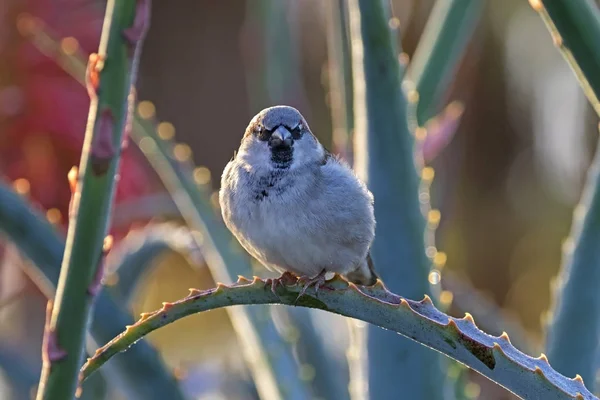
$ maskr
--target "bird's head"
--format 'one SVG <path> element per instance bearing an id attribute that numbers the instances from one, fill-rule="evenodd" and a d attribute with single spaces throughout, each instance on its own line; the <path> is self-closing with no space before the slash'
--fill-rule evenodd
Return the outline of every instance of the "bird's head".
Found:
<path id="1" fill-rule="evenodd" d="M 262 166 L 279 169 L 293 169 L 303 165 L 319 162 L 324 156 L 324 149 L 313 134 L 304 118 L 297 109 L 287 106 L 274 106 L 260 111 L 251 121 L 246 129 L 238 154 L 239 157 L 243 157 L 245 161 L 254 166 Z"/>

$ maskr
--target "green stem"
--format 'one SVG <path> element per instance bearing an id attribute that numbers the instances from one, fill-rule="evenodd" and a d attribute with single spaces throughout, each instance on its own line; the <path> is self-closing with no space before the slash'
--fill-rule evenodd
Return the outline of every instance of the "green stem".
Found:
<path id="1" fill-rule="evenodd" d="M 585 94 L 598 115 L 600 114 L 600 11 L 594 0 L 529 0 L 534 9 L 539 12 L 551 34 L 554 42 L 561 52 L 575 74 L 581 85 Z"/>
<path id="2" fill-rule="evenodd" d="M 119 164 L 121 144 L 130 111 L 130 90 L 134 83 L 141 43 L 149 20 L 149 0 L 138 3 L 134 0 L 124 1 L 108 0 L 101 39 L 96 63 L 90 57 L 88 90 L 92 97 L 76 188 L 72 196 L 70 221 L 62 267 L 53 308 L 45 331 L 44 364 L 37 395 L 37 400 L 69 399 L 74 396 L 77 386 L 77 372 L 84 355 L 84 342 L 93 301 L 96 293 L 99 289 L 104 259 L 103 243 L 108 227 L 114 190 L 116 185 L 115 174 Z"/>
<path id="3" fill-rule="evenodd" d="M 533 358 L 521 352 L 512 346 L 506 334 L 496 337 L 489 335 L 478 329 L 470 315 L 460 319 L 448 316 L 436 309 L 428 296 L 420 301 L 409 300 L 388 291 L 381 283 L 369 288 L 354 286 L 337 275 L 317 292 L 312 286 L 304 295 L 298 297 L 305 284 L 302 280 L 290 277 L 286 283 L 277 287 L 275 295 L 266 285 L 267 281 L 256 278 L 252 281 L 242 278 L 232 285 L 219 284 L 216 288 L 203 291 L 192 289 L 187 297 L 172 303 L 164 303 L 162 308 L 153 312 L 143 314 L 140 320 L 104 346 L 99 352 L 82 367 L 81 376 L 84 380 L 116 354 L 127 349 L 141 338 L 153 331 L 190 315 L 208 310 L 235 305 L 280 304 L 314 308 L 358 319 L 391 330 L 461 362 L 522 398 L 551 400 L 578 399 L 597 399 L 585 387 L 580 377 L 572 379 L 563 376 L 553 370 L 545 357 Z"/>
<path id="4" fill-rule="evenodd" d="M 437 0 L 434 6 L 407 72 L 407 79 L 413 82 L 419 96 L 416 108 L 416 115 L 419 126 L 423 126 L 427 121 L 439 112 L 438 108 L 461 59 L 477 24 L 485 3 L 481 0 Z"/>

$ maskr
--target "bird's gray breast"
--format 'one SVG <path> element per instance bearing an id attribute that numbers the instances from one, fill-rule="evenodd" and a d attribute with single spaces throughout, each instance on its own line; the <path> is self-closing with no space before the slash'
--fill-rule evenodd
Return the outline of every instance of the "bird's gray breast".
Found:
<path id="1" fill-rule="evenodd" d="M 287 187 L 294 184 L 294 178 L 286 175 L 287 169 L 274 169 L 268 173 L 257 177 L 253 186 L 253 198 L 255 202 L 261 202 L 268 198 L 281 197 L 285 192 Z"/>
<path id="2" fill-rule="evenodd" d="M 238 208 L 232 213 L 232 220 L 238 233 L 238 238 L 247 251 L 270 268 L 279 271 L 288 270 L 301 274 L 309 272 L 305 270 L 312 261 L 306 259 L 306 241 L 318 240 L 315 236 L 310 234 L 315 229 L 314 220 L 310 207 L 306 208 L 318 189 L 318 180 L 313 171 L 293 172 L 287 169 L 274 169 L 266 173 L 253 175 L 244 170 L 240 180 L 246 182 L 241 184 L 236 192 Z"/>
<path id="3" fill-rule="evenodd" d="M 316 275 L 322 269 L 342 273 L 347 272 L 364 260 L 374 233 L 374 220 L 368 192 L 362 188 L 351 172 L 333 163 L 326 172 L 321 165 L 301 170 L 264 171 L 260 175 L 239 167 L 235 172 L 231 187 L 226 190 L 229 205 L 224 212 L 229 227 L 246 250 L 270 269 L 281 271 L 286 270 L 302 275 Z"/>

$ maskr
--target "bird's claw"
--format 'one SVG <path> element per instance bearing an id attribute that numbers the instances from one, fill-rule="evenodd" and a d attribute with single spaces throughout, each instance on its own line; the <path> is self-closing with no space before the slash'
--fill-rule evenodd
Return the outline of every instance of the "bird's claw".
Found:
<path id="1" fill-rule="evenodd" d="M 286 286 L 286 283 L 292 283 L 297 281 L 297 277 L 296 277 L 290 272 L 286 271 L 278 278 L 270 278 L 265 281 L 265 288 L 270 285 L 271 292 L 281 301 L 280 296 L 276 293 L 277 286 L 282 285 Z"/>
<path id="2" fill-rule="evenodd" d="M 303 296 L 308 288 L 313 285 L 315 286 L 315 296 L 319 297 L 318 296 L 319 289 L 324 287 L 326 281 L 325 277 L 327 272 L 324 268 L 319 274 L 312 278 L 302 277 L 298 280 L 301 281 L 307 280 L 302 289 L 300 293 L 292 305 L 296 305 L 301 296 Z"/>

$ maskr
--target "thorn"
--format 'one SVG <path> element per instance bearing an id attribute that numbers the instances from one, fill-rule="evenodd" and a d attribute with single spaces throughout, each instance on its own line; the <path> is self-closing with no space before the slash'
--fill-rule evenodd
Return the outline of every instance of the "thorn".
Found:
<path id="1" fill-rule="evenodd" d="M 542 369 L 538 366 L 536 366 L 534 372 L 534 373 L 543 377 L 545 377 L 545 376 Z"/>
<path id="2" fill-rule="evenodd" d="M 62 360 L 67 356 L 67 352 L 59 346 L 56 331 L 52 327 L 51 323 L 53 307 L 53 301 L 48 301 L 46 309 L 46 319 L 42 347 L 42 353 L 43 363 L 46 365 L 50 365 L 54 362 Z"/>
<path id="3" fill-rule="evenodd" d="M 83 390 L 81 385 L 79 383 L 78 385 L 75 393 L 75 397 L 78 398 L 80 398 Z"/>
<path id="4" fill-rule="evenodd" d="M 352 282 L 348 281 L 345 282 L 347 283 L 349 288 L 354 290 L 360 292 L 360 291 L 357 285 Z"/>
<path id="5" fill-rule="evenodd" d="M 67 176 L 71 193 L 71 198 L 70 198 L 68 214 L 69 218 L 74 217 L 74 214 L 78 208 L 79 196 L 76 196 L 77 192 L 78 176 L 78 166 L 73 166 L 70 170 Z"/>
<path id="6" fill-rule="evenodd" d="M 450 318 L 447 324 L 446 323 L 446 327 L 457 332 L 460 332 L 460 330 L 454 319 Z"/>
<path id="7" fill-rule="evenodd" d="M 251 283 L 253 284 L 257 284 L 257 283 L 262 281 L 261 278 L 260 278 L 257 276 L 253 276 L 253 279 Z"/>
<path id="8" fill-rule="evenodd" d="M 149 318 L 149 317 L 153 315 L 153 313 L 144 312 L 140 314 L 141 320 L 140 318 L 140 322 L 142 322 Z"/>
<path id="9" fill-rule="evenodd" d="M 201 294 L 202 292 L 201 290 L 194 288 L 190 288 L 188 297 L 196 296 Z"/>
<path id="10" fill-rule="evenodd" d="M 137 0 L 134 20 L 131 27 L 124 29 L 122 32 L 123 37 L 128 41 L 131 46 L 135 47 L 145 36 L 148 30 L 150 18 L 150 0 Z"/>
<path id="11" fill-rule="evenodd" d="M 421 304 L 428 305 L 433 305 L 433 303 L 430 297 L 426 294 L 425 293 L 423 300 L 420 301 Z"/>
<path id="12" fill-rule="evenodd" d="M 387 290 L 383 282 L 380 278 L 377 278 L 377 279 L 374 285 L 372 286 L 373 288 Z"/>
<path id="13" fill-rule="evenodd" d="M 108 253 L 112 248 L 114 241 L 114 239 L 112 235 L 108 235 L 104 238 L 103 245 L 103 251 L 104 253 Z"/>
<path id="14" fill-rule="evenodd" d="M 500 338 L 504 340 L 509 343 L 511 343 L 510 340 L 510 339 L 507 333 L 503 331 L 501 335 L 500 334 Z"/>
<path id="15" fill-rule="evenodd" d="M 410 306 L 407 300 L 403 298 L 400 298 L 400 302 L 399 305 L 410 309 Z"/>
<path id="16" fill-rule="evenodd" d="M 104 66 L 105 56 L 102 56 L 96 53 L 92 53 L 89 57 L 88 64 L 86 69 L 85 78 L 85 83 L 90 99 L 97 99 L 100 82 L 100 73 Z"/>
<path id="17" fill-rule="evenodd" d="M 495 350 L 505 356 L 506 354 L 504 350 L 501 345 L 497 342 L 494 342 L 493 346 L 493 350 Z"/>
<path id="18" fill-rule="evenodd" d="M 584 382 L 582 378 L 579 374 L 575 374 L 577 375 L 573 378 L 573 380 L 578 382 L 582 384 L 584 384 Z"/>
<path id="19" fill-rule="evenodd" d="M 67 176 L 71 192 L 71 195 L 75 193 L 77 189 L 78 172 L 78 168 L 77 166 L 73 166 L 70 170 Z"/>
<path id="20" fill-rule="evenodd" d="M 464 317 L 463 320 L 464 320 L 474 325 L 475 325 L 474 319 L 470 313 L 466 312 Z"/>
<path id="21" fill-rule="evenodd" d="M 534 11 L 541 12 L 543 9 L 543 5 L 541 1 L 542 0 L 529 0 L 530 5 L 533 9 Z"/>
<path id="22" fill-rule="evenodd" d="M 243 276 L 242 275 L 238 275 L 237 283 L 250 283 L 251 281 Z"/>
<path id="23" fill-rule="evenodd" d="M 101 175 L 106 173 L 115 154 L 115 149 L 113 145 L 113 128 L 114 118 L 111 109 L 106 108 L 102 111 L 97 123 L 97 131 L 95 132 L 93 142 L 91 148 L 91 164 L 93 172 L 97 175 Z"/>
<path id="24" fill-rule="evenodd" d="M 173 307 L 174 305 L 173 303 L 165 302 L 163 302 L 162 305 L 162 309 L 163 311 L 167 311 Z"/>
<path id="25" fill-rule="evenodd" d="M 216 286 L 216 288 L 214 292 L 218 292 L 222 291 L 227 288 L 228 288 L 228 286 L 220 282 L 218 282 Z"/>

